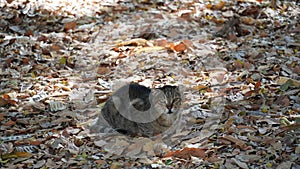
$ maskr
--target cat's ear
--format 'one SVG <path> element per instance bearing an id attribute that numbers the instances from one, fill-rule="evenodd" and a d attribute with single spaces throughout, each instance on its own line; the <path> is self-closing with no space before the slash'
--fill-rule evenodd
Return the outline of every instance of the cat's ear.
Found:
<path id="1" fill-rule="evenodd" d="M 121 108 L 122 103 L 121 102 L 121 98 L 117 96 L 112 96 L 111 98 L 114 105 L 117 110 Z"/>
<path id="2" fill-rule="evenodd" d="M 177 86 L 177 88 L 178 90 L 181 95 L 183 95 L 183 94 L 185 90 L 186 89 L 184 85 L 180 84 Z"/>
<path id="3" fill-rule="evenodd" d="M 156 99 L 161 99 L 164 94 L 164 92 L 162 90 L 153 88 L 153 90 L 152 88 L 149 96 L 150 101 L 155 101 L 153 100 L 154 98 L 156 102 Z"/>

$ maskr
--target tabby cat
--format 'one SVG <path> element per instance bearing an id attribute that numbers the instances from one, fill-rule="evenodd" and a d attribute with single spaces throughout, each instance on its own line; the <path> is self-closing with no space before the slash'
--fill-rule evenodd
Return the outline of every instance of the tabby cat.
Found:
<path id="1" fill-rule="evenodd" d="M 170 86 L 168 85 L 161 88 L 151 89 L 141 85 L 135 83 L 131 83 L 123 86 L 114 93 L 108 100 L 102 110 L 102 114 L 104 118 L 114 129 L 120 133 L 127 135 L 134 136 L 142 136 L 149 137 L 154 136 L 160 134 L 165 131 L 172 126 L 174 122 L 178 119 L 179 115 L 179 111 L 182 103 L 182 98 L 181 91 L 180 87 L 176 86 Z"/>

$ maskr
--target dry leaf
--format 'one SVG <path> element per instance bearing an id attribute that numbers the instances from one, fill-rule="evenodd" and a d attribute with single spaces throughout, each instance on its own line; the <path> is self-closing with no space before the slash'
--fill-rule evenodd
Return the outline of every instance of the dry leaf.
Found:
<path id="1" fill-rule="evenodd" d="M 178 150 L 167 153 L 164 157 L 165 158 L 169 157 L 173 157 L 185 159 L 191 159 L 191 156 L 195 157 L 199 157 L 203 159 L 205 159 L 206 155 L 205 153 L 207 149 L 201 148 L 187 148 L 187 147 L 181 150 Z"/>
<path id="2" fill-rule="evenodd" d="M 166 48 L 164 47 L 158 46 L 155 46 L 151 47 L 144 47 L 137 50 L 136 51 L 137 54 L 143 52 L 148 52 L 146 53 L 150 52 L 153 52 L 163 50 Z"/>
<path id="3" fill-rule="evenodd" d="M 5 126 L 13 126 L 17 123 L 15 121 L 9 120 L 9 121 L 2 125 Z"/>
<path id="4" fill-rule="evenodd" d="M 246 144 L 245 142 L 230 135 L 224 135 L 223 138 L 224 139 L 229 141 L 235 144 L 240 148 L 243 150 L 245 150 L 249 148 Z"/>
<path id="5" fill-rule="evenodd" d="M 0 107 L 3 107 L 9 105 L 9 101 L 8 100 L 1 97 L 0 98 Z"/>
<path id="6" fill-rule="evenodd" d="M 97 73 L 97 74 L 104 75 L 104 74 L 108 74 L 110 71 L 110 69 L 106 67 L 102 66 L 100 66 L 99 68 L 98 66 Z"/>
<path id="7" fill-rule="evenodd" d="M 77 25 L 76 21 L 73 21 L 65 23 L 64 28 L 67 32 L 68 31 L 75 28 Z"/>
<path id="8" fill-rule="evenodd" d="M 0 121 L 4 120 L 4 115 L 2 114 L 0 114 Z"/>
<path id="9" fill-rule="evenodd" d="M 222 1 L 218 1 L 220 2 L 213 8 L 216 10 L 221 10 L 223 7 L 224 9 L 224 7 L 226 3 L 227 2 Z"/>
<path id="10" fill-rule="evenodd" d="M 4 159 L 17 158 L 28 158 L 33 156 L 33 154 L 28 152 L 16 152 L 14 153 L 4 154 L 1 156 L 3 160 Z"/>
<path id="11" fill-rule="evenodd" d="M 140 38 L 136 38 L 138 39 L 134 39 L 124 42 L 117 43 L 117 46 L 145 46 L 148 42 L 147 40 Z"/>
<path id="12" fill-rule="evenodd" d="M 165 39 L 157 39 L 159 40 L 155 40 L 153 43 L 155 47 L 156 46 L 167 47 L 168 45 L 168 41 Z"/>
<path id="13" fill-rule="evenodd" d="M 177 52 L 182 52 L 186 50 L 187 48 L 185 44 L 181 42 L 182 43 L 178 43 L 180 44 L 174 46 L 174 50 Z"/>

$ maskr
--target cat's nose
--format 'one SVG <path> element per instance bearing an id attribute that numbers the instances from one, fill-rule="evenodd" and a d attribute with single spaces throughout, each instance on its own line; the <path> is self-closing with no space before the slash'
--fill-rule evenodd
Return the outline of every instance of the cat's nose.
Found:
<path id="1" fill-rule="evenodd" d="M 168 111 L 167 113 L 169 114 L 173 113 L 172 110 L 172 105 L 166 105 L 166 107 Z"/>
<path id="2" fill-rule="evenodd" d="M 172 105 L 168 105 L 168 103 L 166 106 L 168 110 L 171 110 L 172 109 Z"/>

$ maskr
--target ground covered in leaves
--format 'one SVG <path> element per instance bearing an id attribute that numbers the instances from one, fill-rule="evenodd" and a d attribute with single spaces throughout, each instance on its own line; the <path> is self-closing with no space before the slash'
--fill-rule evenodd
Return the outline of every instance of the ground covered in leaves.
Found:
<path id="1" fill-rule="evenodd" d="M 0 68 L 0 168 L 181 168 L 300 168 L 300 27 L 300 1 L 252 0 L 221 1 L 200 0 L 170 1 L 124 0 L 114 1 L 104 0 L 72 1 L 60 0 L 56 1 L 0 0 Z M 98 133 L 91 133 L 90 128 L 101 113 L 101 108 L 114 89 L 125 82 L 136 82 L 149 87 L 159 87 L 167 84 L 184 86 L 184 100 L 181 123 L 174 125 L 175 134 L 168 135 L 168 139 L 130 138 L 121 135 L 117 135 L 106 126 Z"/>

